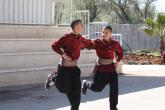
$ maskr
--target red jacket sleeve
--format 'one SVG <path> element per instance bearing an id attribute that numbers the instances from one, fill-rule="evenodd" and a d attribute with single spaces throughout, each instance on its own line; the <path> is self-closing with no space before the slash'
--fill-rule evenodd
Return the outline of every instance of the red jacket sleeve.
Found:
<path id="1" fill-rule="evenodd" d="M 94 49 L 95 48 L 95 44 L 93 40 L 87 39 L 82 37 L 82 41 L 83 45 L 82 43 L 82 48 Z"/>
<path id="2" fill-rule="evenodd" d="M 62 48 L 64 44 L 66 39 L 64 35 L 63 37 L 56 41 L 52 44 L 52 49 L 57 53 L 61 55 L 65 52 L 62 51 Z"/>
<path id="3" fill-rule="evenodd" d="M 117 61 L 119 62 L 123 59 L 124 53 L 123 55 L 123 50 L 120 44 L 118 43 L 120 42 L 116 42 L 115 49 L 118 53 L 118 56 Z"/>

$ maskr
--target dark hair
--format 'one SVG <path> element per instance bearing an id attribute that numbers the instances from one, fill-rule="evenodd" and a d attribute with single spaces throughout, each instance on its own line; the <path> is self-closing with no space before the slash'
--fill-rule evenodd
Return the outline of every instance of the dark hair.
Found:
<path id="1" fill-rule="evenodd" d="M 73 30 L 76 24 L 77 26 L 77 24 L 82 22 L 82 20 L 80 19 L 75 19 L 77 20 L 73 20 L 71 23 L 71 27 Z"/>
<path id="2" fill-rule="evenodd" d="M 108 25 L 103 29 L 107 29 L 111 31 L 112 31 L 112 27 L 109 25 Z"/>

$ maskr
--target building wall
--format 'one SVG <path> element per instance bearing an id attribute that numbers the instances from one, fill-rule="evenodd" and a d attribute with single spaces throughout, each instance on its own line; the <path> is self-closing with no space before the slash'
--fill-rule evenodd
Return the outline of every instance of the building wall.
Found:
<path id="1" fill-rule="evenodd" d="M 1 23 L 4 24 L 33 24 L 50 25 L 52 22 L 52 0 L 0 0 L 0 25 Z"/>

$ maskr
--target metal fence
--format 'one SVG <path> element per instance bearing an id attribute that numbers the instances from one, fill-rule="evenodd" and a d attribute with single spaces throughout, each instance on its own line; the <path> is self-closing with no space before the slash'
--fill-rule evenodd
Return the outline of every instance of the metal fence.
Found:
<path id="1" fill-rule="evenodd" d="M 84 23 L 85 27 L 83 35 L 84 35 L 89 38 L 98 38 L 103 27 L 107 25 L 109 23 L 105 22 L 94 22 L 90 23 L 89 18 L 90 14 L 89 10 L 85 10 L 73 11 L 72 8 L 72 0 L 43 0 L 0 0 L 0 24 L 18 24 L 47 25 L 52 25 L 50 24 L 59 25 L 70 25 L 70 22 L 74 19 L 82 19 Z M 115 34 L 122 34 L 122 39 L 133 49 L 158 49 L 159 47 L 159 39 L 154 37 L 150 37 L 145 34 L 137 29 L 142 25 L 136 24 L 113 24 L 112 26 L 114 35 Z"/>
<path id="2" fill-rule="evenodd" d="M 70 24 L 70 23 L 72 19 L 72 0 L 55 0 L 54 5 L 54 25 L 66 25 Z"/>
<path id="3" fill-rule="evenodd" d="M 90 22 L 90 38 L 95 39 L 100 37 L 101 36 L 101 32 L 103 28 L 107 25 L 108 25 L 108 22 Z"/>
<path id="4" fill-rule="evenodd" d="M 3 24 L 35 24 L 48 25 L 52 24 L 52 0 L 0 0 L 0 23 Z"/>
<path id="5" fill-rule="evenodd" d="M 90 18 L 90 14 L 89 10 L 81 10 L 79 11 L 75 11 L 74 10 L 72 19 L 81 19 L 83 21 L 84 27 L 84 32 L 82 34 L 88 38 L 89 38 L 90 34 L 90 21 L 88 20 L 90 20 L 89 16 Z"/>
<path id="6" fill-rule="evenodd" d="M 120 44 L 124 44 L 128 46 L 126 47 L 130 46 L 129 47 L 134 50 L 140 49 L 138 50 L 149 49 L 154 50 L 159 49 L 159 38 L 157 37 L 152 37 L 147 35 L 143 32 L 139 30 L 139 26 L 140 27 L 144 24 L 115 24 L 111 25 L 113 29 L 113 35 L 117 36 L 116 40 L 125 42 Z M 109 24 L 106 22 L 93 22 L 91 23 L 90 24 L 90 38 L 93 39 L 99 38 L 101 36 L 101 32 L 103 28 L 104 27 Z M 121 36 L 123 37 L 118 37 L 118 35 Z M 118 38 L 120 39 L 117 39 Z"/>

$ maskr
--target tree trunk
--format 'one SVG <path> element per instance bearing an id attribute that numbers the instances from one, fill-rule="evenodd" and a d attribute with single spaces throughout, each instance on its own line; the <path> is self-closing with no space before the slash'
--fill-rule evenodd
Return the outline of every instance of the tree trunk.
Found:
<path id="1" fill-rule="evenodd" d="M 160 51 L 162 55 L 165 47 L 164 46 L 164 40 L 162 35 L 160 38 Z"/>
<path id="2" fill-rule="evenodd" d="M 146 5 L 144 12 L 144 16 L 145 20 L 147 18 L 147 14 L 148 10 L 147 12 L 148 8 Z"/>

